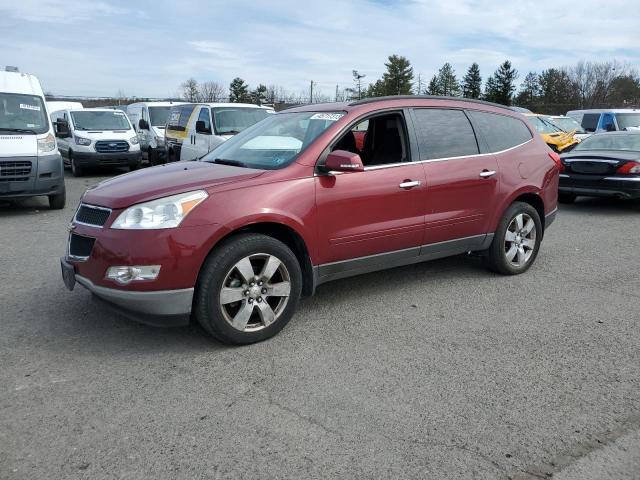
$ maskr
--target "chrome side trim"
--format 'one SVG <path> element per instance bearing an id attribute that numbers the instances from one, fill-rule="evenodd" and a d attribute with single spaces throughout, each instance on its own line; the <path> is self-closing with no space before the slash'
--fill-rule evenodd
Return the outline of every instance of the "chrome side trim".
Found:
<path id="1" fill-rule="evenodd" d="M 559 176 L 559 177 L 563 178 L 567 178 L 571 177 L 567 174 L 560 173 Z"/>
<path id="2" fill-rule="evenodd" d="M 615 181 L 623 181 L 640 182 L 640 177 L 626 177 L 628 178 L 620 177 L 606 177 L 602 180 Z"/>
<path id="3" fill-rule="evenodd" d="M 314 278 L 315 286 L 331 281 L 390 268 L 408 265 L 464 253 L 471 251 L 478 251 L 488 249 L 495 234 L 489 233 L 440 242 L 399 250 L 318 265 L 314 269 Z"/>

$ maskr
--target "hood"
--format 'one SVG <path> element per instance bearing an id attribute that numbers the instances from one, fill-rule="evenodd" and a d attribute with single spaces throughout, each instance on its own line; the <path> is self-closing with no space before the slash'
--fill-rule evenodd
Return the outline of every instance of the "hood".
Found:
<path id="1" fill-rule="evenodd" d="M 75 130 L 73 134 L 79 137 L 86 138 L 90 139 L 94 141 L 101 140 L 125 140 L 127 141 L 137 134 L 132 130 Z"/>
<path id="2" fill-rule="evenodd" d="M 253 178 L 263 174 L 263 170 L 252 169 L 202 162 L 177 162 L 136 171 L 113 178 L 100 183 L 86 192 L 83 198 L 83 202 L 116 209 L 128 207 L 132 205 L 179 193 L 201 189 L 209 190 L 214 187 L 234 182 L 239 182 Z"/>
<path id="3" fill-rule="evenodd" d="M 0 157 L 35 157 L 38 155 L 37 144 L 37 135 L 18 135 L 4 134 L 0 132 Z"/>

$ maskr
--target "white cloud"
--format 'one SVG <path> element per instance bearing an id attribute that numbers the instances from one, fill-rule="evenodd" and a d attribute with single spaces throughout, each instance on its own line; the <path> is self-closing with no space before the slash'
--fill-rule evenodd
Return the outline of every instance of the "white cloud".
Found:
<path id="1" fill-rule="evenodd" d="M 0 11 L 16 19 L 24 20 L 34 22 L 62 23 L 64 24 L 84 21 L 98 17 L 114 15 L 118 15 L 128 12 L 125 8 L 117 7 L 101 1 L 63 0 L 19 0 L 0 4 Z"/>

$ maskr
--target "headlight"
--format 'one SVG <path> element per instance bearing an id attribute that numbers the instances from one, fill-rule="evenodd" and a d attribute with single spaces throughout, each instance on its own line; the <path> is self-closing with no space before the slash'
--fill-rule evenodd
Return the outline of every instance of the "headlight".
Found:
<path id="1" fill-rule="evenodd" d="M 92 141 L 89 139 L 76 136 L 75 137 L 75 143 L 78 145 L 88 146 L 90 145 Z"/>
<path id="2" fill-rule="evenodd" d="M 175 195 L 144 203 L 132 206 L 120 214 L 113 224 L 111 228 L 116 229 L 158 229 L 173 228 L 177 227 L 188 214 L 192 210 L 199 204 L 209 196 L 204 190 L 196 191 Z"/>
<path id="3" fill-rule="evenodd" d="M 56 149 L 56 144 L 55 137 L 49 133 L 45 138 L 37 140 L 38 155 L 45 154 L 52 151 Z"/>
<path id="4" fill-rule="evenodd" d="M 137 137 L 133 137 L 129 140 L 132 145 L 135 145 L 139 143 L 138 137 L 136 136 Z"/>

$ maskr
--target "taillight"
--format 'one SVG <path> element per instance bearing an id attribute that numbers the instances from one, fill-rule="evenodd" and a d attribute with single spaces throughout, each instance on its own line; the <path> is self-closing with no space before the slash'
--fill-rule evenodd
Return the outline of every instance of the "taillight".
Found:
<path id="1" fill-rule="evenodd" d="M 554 161 L 558 167 L 559 171 L 564 171 L 564 166 L 561 161 L 559 154 L 551 150 L 548 154 L 550 158 Z"/>
<path id="2" fill-rule="evenodd" d="M 640 174 L 640 162 L 632 161 L 630 161 L 625 164 L 617 169 L 617 173 L 626 174 Z"/>

